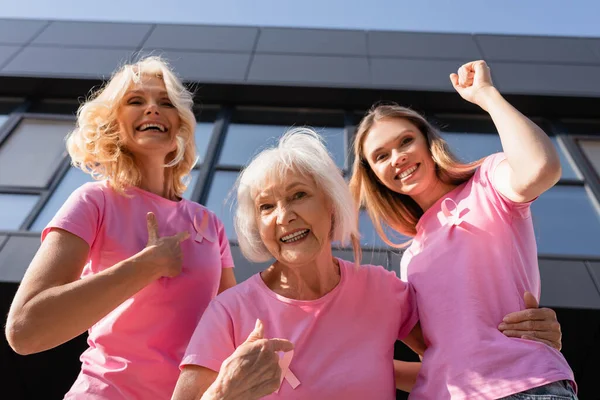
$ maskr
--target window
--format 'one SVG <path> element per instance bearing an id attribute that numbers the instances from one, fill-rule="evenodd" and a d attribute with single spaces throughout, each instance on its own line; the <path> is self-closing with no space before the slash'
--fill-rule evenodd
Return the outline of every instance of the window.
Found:
<path id="1" fill-rule="evenodd" d="M 10 135 L 0 148 L 0 185 L 32 187 L 42 188 L 47 186 L 55 172 L 60 162 L 66 154 L 64 138 L 73 127 L 73 123 L 69 121 L 60 121 L 36 119 L 27 119 L 22 121 Z"/>
<path id="2" fill-rule="evenodd" d="M 219 164 L 224 165 L 245 165 L 257 154 L 262 150 L 268 147 L 275 145 L 280 137 L 291 127 L 290 126 L 278 125 L 234 124 L 230 124 L 219 160 Z M 333 128 L 314 128 L 324 137 L 328 149 L 331 153 L 337 165 L 343 169 L 345 168 L 346 148 L 343 128 Z"/>
<path id="3" fill-rule="evenodd" d="M 557 185 L 540 196 L 531 206 L 539 254 L 562 255 L 583 255 L 600 256 L 600 246 L 598 240 L 600 236 L 600 217 L 597 206 L 594 202 L 592 195 L 583 186 L 575 186 Z"/>
<path id="4" fill-rule="evenodd" d="M 191 178 L 190 182 L 186 190 L 183 194 L 182 197 L 188 200 L 190 200 L 198 180 L 199 174 L 199 170 L 195 169 L 193 169 L 190 174 Z"/>
<path id="5" fill-rule="evenodd" d="M 597 175 L 600 177 L 600 140 L 579 140 L 578 143 L 583 152 L 588 160 L 595 170 Z"/>
<path id="6" fill-rule="evenodd" d="M 457 157 L 463 161 L 468 162 L 474 161 L 487 156 L 491 154 L 503 151 L 499 135 L 495 134 L 456 133 L 445 132 L 441 134 L 448 143 L 451 149 Z M 573 165 L 569 160 L 564 150 L 558 141 L 556 137 L 550 137 L 557 150 L 561 161 L 562 170 L 562 178 L 569 179 L 582 180 Z"/>
<path id="7" fill-rule="evenodd" d="M 40 197 L 39 195 L 19 194 L 0 194 L 0 230 L 18 230 L 22 224 L 29 215 L 37 203 Z"/>
<path id="8" fill-rule="evenodd" d="M 196 127 L 195 134 L 195 139 L 197 151 L 198 159 L 197 165 L 200 165 L 204 161 L 208 147 L 212 134 L 214 123 L 210 122 L 199 122 Z"/>
<path id="9" fill-rule="evenodd" d="M 90 176 L 79 169 L 71 166 L 44 206 L 30 228 L 33 231 L 42 231 L 60 209 L 72 192 L 87 182 L 94 181 Z"/>
<path id="10" fill-rule="evenodd" d="M 206 207 L 215 213 L 220 218 L 224 225 L 228 238 L 233 239 L 237 238 L 234 228 L 233 221 L 233 216 L 235 199 L 236 193 L 231 193 L 239 173 L 230 171 L 216 171 L 212 182 L 206 203 Z"/>

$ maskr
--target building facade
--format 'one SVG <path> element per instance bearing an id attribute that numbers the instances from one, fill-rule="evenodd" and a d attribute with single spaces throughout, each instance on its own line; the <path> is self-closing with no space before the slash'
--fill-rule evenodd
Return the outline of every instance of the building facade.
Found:
<path id="1" fill-rule="evenodd" d="M 594 379 L 600 372 L 600 203 L 600 39 L 283 28 L 244 27 L 28 20 L 0 20 L 0 305 L 5 315 L 25 270 L 40 244 L 39 233 L 73 190 L 91 178 L 70 165 L 63 138 L 73 127 L 77 106 L 92 88 L 102 84 L 119 64 L 149 53 L 165 56 L 196 93 L 197 130 L 195 135 L 200 159 L 191 174 L 193 180 L 184 197 L 206 205 L 223 219 L 231 243 L 239 282 L 267 266 L 249 263 L 241 256 L 232 224 L 230 192 L 237 175 L 250 158 L 291 126 L 310 125 L 323 134 L 339 167 L 348 175 L 353 161 L 350 150 L 356 125 L 371 103 L 392 100 L 420 111 L 439 128 L 459 157 L 468 162 L 501 150 L 500 140 L 488 116 L 455 93 L 447 76 L 465 62 L 483 58 L 490 64 L 495 84 L 513 105 L 540 125 L 550 135 L 561 156 L 563 171 L 560 182 L 532 204 L 542 279 L 542 305 L 555 308 L 563 328 L 563 351 L 575 372 L 583 399 L 595 397 Z M 58 348 L 38 355 L 22 357 L 12 352 L 3 336 L 0 346 L 0 361 L 3 392 L 13 399 L 61 398 L 79 371 L 78 355 L 86 345 L 84 335 Z M 398 272 L 401 253 L 391 250 L 378 238 L 366 214 L 360 216 L 364 261 Z M 397 347 L 398 357 L 416 359 L 400 343 Z M 352 251 L 340 248 L 335 254 L 351 259 Z"/>

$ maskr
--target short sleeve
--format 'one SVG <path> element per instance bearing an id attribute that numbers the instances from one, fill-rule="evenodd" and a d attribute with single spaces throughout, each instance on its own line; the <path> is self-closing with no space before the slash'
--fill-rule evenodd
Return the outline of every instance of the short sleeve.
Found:
<path id="1" fill-rule="evenodd" d="M 221 263 L 222 268 L 230 268 L 234 267 L 233 257 L 232 256 L 229 241 L 223 225 L 221 221 L 217 217 L 218 240 L 220 249 Z"/>
<path id="2" fill-rule="evenodd" d="M 42 232 L 41 240 L 43 241 L 50 230 L 54 228 L 59 228 L 67 231 L 83 239 L 92 247 L 101 224 L 105 202 L 104 194 L 99 184 L 94 182 L 84 184 L 73 192 Z"/>
<path id="3" fill-rule="evenodd" d="M 529 208 L 534 199 L 528 202 L 516 202 L 503 195 L 497 188 L 498 187 L 496 175 L 496 170 L 501 163 L 507 159 L 504 153 L 495 153 L 485 158 L 485 159 L 476 174 L 478 181 L 482 186 L 485 191 L 487 197 L 498 203 L 506 212 L 516 211 L 524 217 L 529 216 Z"/>
<path id="4" fill-rule="evenodd" d="M 196 365 L 205 367 L 218 372 L 223 361 L 233 353 L 235 349 L 233 335 L 233 323 L 230 315 L 222 304 L 218 300 L 213 299 L 202 316 L 192 336 L 180 365 L 180 369 L 187 365 Z"/>
<path id="5" fill-rule="evenodd" d="M 401 315 L 400 314 L 401 322 L 398 334 L 398 340 L 402 340 L 405 339 L 417 323 L 419 318 L 415 292 L 412 284 L 401 280 L 396 277 L 395 274 L 391 273 L 396 282 L 394 283 L 395 289 L 395 296 L 400 305 Z"/>

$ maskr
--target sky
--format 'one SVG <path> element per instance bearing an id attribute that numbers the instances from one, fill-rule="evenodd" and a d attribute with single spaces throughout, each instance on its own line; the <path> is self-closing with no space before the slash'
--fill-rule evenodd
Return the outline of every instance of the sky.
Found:
<path id="1" fill-rule="evenodd" d="M 460 1 L 436 0 L 213 0 L 103 0 L 99 1 L 81 0 L 0 0 L 0 18 L 20 18 L 73 20 L 234 25 L 355 29 L 446 32 L 600 37 L 600 0 L 498 0 Z"/>

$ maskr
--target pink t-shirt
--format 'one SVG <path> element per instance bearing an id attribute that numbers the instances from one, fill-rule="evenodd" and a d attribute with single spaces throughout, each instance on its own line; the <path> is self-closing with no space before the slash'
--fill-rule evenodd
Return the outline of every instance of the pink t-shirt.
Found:
<path id="1" fill-rule="evenodd" d="M 115 309 L 89 329 L 88 348 L 81 356 L 82 370 L 65 399 L 169 399 L 179 376 L 178 367 L 190 338 L 203 312 L 218 290 L 222 268 L 234 267 L 229 245 L 222 223 L 205 207 L 187 200 L 171 201 L 137 188 L 131 188 L 127 192 L 131 197 L 120 196 L 103 181 L 85 184 L 74 192 L 42 233 L 42 241 L 52 228 L 60 228 L 79 236 L 90 245 L 89 259 L 82 272 L 82 278 L 95 274 L 141 251 L 146 245 L 148 236 L 147 231 L 146 214 L 151 211 L 156 215 L 160 236 L 170 236 L 187 229 L 192 237 L 181 243 L 183 262 L 182 274 L 174 278 L 161 278 L 147 286 Z"/>
<path id="2" fill-rule="evenodd" d="M 559 380 L 573 380 L 573 374 L 565 359 L 559 351 L 539 342 L 505 337 L 497 328 L 506 314 L 525 309 L 523 297 L 525 291 L 530 291 L 540 300 L 540 281 L 536 245 L 529 203 L 514 203 L 495 190 L 494 175 L 497 166 L 506 158 L 502 153 L 488 156 L 472 178 L 443 197 L 424 213 L 417 226 L 417 235 L 401 260 L 401 277 L 411 282 L 415 288 L 420 314 L 420 320 L 427 346 L 420 375 L 411 394 L 410 399 L 496 399 Z"/>
<path id="3" fill-rule="evenodd" d="M 341 276 L 339 284 L 322 298 L 311 301 L 294 300 L 280 296 L 269 289 L 258 274 L 217 296 L 208 307 L 193 335 L 181 365 L 200 365 L 218 372 L 222 363 L 252 333 L 257 318 L 263 320 L 266 338 L 282 338 L 290 340 L 295 346 L 292 358 L 278 393 L 263 397 L 268 399 L 395 399 L 395 388 L 393 365 L 394 343 L 408 334 L 417 322 L 418 314 L 411 287 L 397 278 L 395 274 L 379 266 L 362 266 L 358 269 L 350 262 L 339 260 Z"/>

